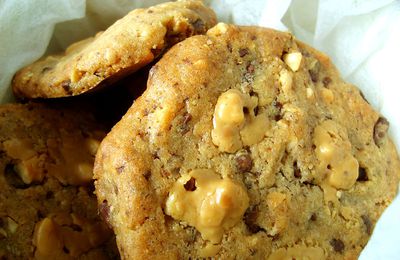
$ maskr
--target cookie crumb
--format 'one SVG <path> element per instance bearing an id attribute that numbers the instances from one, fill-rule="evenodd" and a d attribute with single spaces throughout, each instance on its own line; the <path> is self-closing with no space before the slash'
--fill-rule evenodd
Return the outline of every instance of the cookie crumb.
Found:
<path id="1" fill-rule="evenodd" d="M 332 239 L 330 242 L 330 244 L 335 252 L 342 253 L 343 253 L 345 246 L 342 240 L 338 239 Z"/>

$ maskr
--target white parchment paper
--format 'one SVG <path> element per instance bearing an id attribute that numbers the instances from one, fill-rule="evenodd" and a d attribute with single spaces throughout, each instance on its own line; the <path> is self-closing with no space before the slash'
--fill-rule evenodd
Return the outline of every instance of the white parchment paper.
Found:
<path id="1" fill-rule="evenodd" d="M 220 21 L 244 25 L 259 25 L 292 32 L 299 39 L 327 53 L 341 72 L 344 78 L 358 86 L 372 105 L 391 121 L 390 133 L 399 151 L 400 144 L 400 1 L 391 0 L 223 0 L 204 0 L 216 11 Z M 153 0 L 20 0 L 0 0 L 0 103 L 9 102 L 12 98 L 9 85 L 13 75 L 17 70 L 39 58 L 44 54 L 62 50 L 72 42 L 92 35 L 99 30 L 103 30 L 116 20 L 134 8 L 144 7 L 167 1 Z M 395 201 L 384 213 L 377 225 L 372 238 L 359 259 L 400 259 L 400 200 L 399 195 Z"/>

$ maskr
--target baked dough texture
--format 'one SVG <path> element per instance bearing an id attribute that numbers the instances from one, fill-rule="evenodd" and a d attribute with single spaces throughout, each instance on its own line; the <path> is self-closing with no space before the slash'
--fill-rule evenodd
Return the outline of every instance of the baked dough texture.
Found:
<path id="1" fill-rule="evenodd" d="M 291 34 L 264 28 L 228 25 L 220 23 L 203 35 L 189 38 L 173 46 L 150 71 L 147 89 L 101 143 L 95 162 L 95 185 L 100 211 L 116 233 L 118 245 L 122 259 L 196 259 L 204 257 L 227 259 L 345 259 L 356 259 L 367 242 L 380 215 L 396 195 L 400 172 L 400 163 L 394 146 L 387 134 L 389 124 L 363 97 L 359 89 L 343 80 L 327 56 L 295 39 Z"/>
<path id="2" fill-rule="evenodd" d="M 99 33 L 94 37 L 75 43 L 68 47 L 64 54 L 46 57 L 20 70 L 14 77 L 12 84 L 14 95 L 20 98 L 50 98 L 79 95 L 92 89 L 109 84 L 137 70 L 150 63 L 171 46 L 188 37 L 198 34 L 203 34 L 216 23 L 216 17 L 214 12 L 200 1 L 194 0 L 186 0 L 174 2 L 165 3 L 144 9 L 136 9 L 116 22 L 105 31 Z"/>

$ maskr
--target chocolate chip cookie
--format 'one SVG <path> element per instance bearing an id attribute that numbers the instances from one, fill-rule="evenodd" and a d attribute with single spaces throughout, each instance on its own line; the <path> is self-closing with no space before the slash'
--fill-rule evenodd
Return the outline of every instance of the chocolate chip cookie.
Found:
<path id="1" fill-rule="evenodd" d="M 204 35 L 192 37 L 174 46 L 151 70 L 147 89 L 101 144 L 95 161 L 95 185 L 101 211 L 116 233 L 121 255 L 124 259 L 158 258 L 183 259 L 209 257 L 228 259 L 355 259 L 366 244 L 380 215 L 396 195 L 400 172 L 400 163 L 395 148 L 387 134 L 389 123 L 370 106 L 356 87 L 343 81 L 327 56 L 295 39 L 291 34 L 264 28 L 218 24 Z"/>
<path id="2" fill-rule="evenodd" d="M 126 75 L 136 71 L 151 62 L 172 45 L 192 35 L 203 34 L 216 23 L 215 13 L 200 1 L 194 0 L 187 0 L 161 4 L 147 9 L 138 9 L 134 10 L 111 26 L 105 31 L 93 37 L 71 45 L 62 55 L 50 56 L 36 62 L 20 70 L 14 77 L 12 84 L 14 94 L 21 98 L 46 98 L 78 95 L 101 85 L 106 85 Z"/>
<path id="3" fill-rule="evenodd" d="M 113 233 L 99 217 L 96 198 L 93 193 L 94 188 L 92 179 L 94 156 L 98 146 L 105 134 L 102 127 L 97 124 L 90 115 L 83 112 L 66 109 L 57 109 L 38 104 L 9 104 L 0 106 L 0 259 L 110 259 L 118 257 L 118 253 Z"/>

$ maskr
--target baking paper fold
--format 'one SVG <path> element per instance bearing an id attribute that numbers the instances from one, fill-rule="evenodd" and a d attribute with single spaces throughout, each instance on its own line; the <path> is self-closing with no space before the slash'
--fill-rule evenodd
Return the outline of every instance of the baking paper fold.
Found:
<path id="1" fill-rule="evenodd" d="M 244 25 L 257 25 L 290 31 L 299 39 L 328 54 L 341 73 L 344 79 L 358 86 L 362 91 L 369 102 L 390 121 L 390 133 L 399 151 L 400 145 L 400 17 L 400 1 L 392 0 L 218 0 L 205 0 L 216 12 L 220 21 Z M 72 42 L 94 35 L 97 31 L 105 29 L 116 20 L 135 8 L 150 6 L 165 1 L 153 0 L 136 1 L 132 0 L 18 0 L 0 0 L 0 103 L 13 101 L 9 85 L 13 75 L 18 69 L 38 59 L 45 53 L 52 53 L 63 50 Z M 400 240 L 400 199 L 398 195 L 396 199 L 384 213 L 377 225 L 370 241 L 359 259 L 399 259 L 400 251 L 398 244 Z"/>

